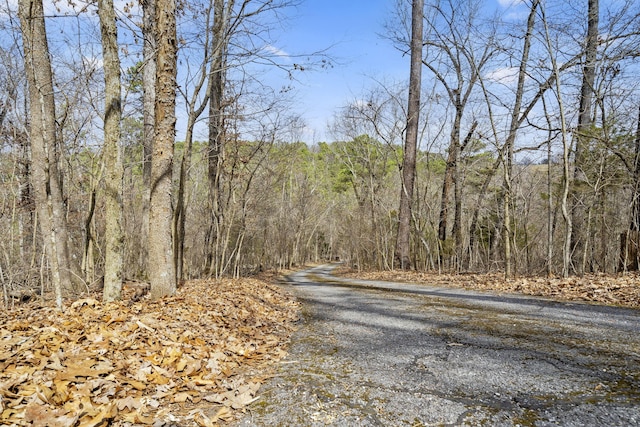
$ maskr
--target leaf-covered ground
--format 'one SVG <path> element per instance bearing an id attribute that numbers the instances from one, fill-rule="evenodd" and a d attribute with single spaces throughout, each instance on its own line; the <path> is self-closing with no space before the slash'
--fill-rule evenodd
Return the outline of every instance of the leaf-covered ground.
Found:
<path id="1" fill-rule="evenodd" d="M 640 308 L 640 276 L 635 273 L 630 273 L 617 275 L 595 274 L 588 274 L 581 277 L 557 278 L 535 277 L 524 277 L 505 280 L 504 275 L 496 273 L 492 274 L 448 274 L 426 273 L 411 271 L 356 272 L 348 269 L 342 269 L 336 273 L 346 277 L 355 277 L 363 279 L 420 283 L 436 286 L 456 287 L 486 291 L 495 291 L 503 293 L 515 293 L 554 298 L 567 301 L 579 301 L 636 308 Z"/>
<path id="2" fill-rule="evenodd" d="M 107 304 L 100 303 L 98 295 L 73 302 L 61 314 L 50 305 L 35 302 L 0 311 L 0 425 L 58 426 L 141 425 L 213 426 L 231 417 L 254 399 L 266 372 L 265 366 L 284 357 L 286 345 L 298 316 L 299 307 L 293 298 L 278 287 L 256 279 L 192 281 L 180 288 L 176 296 L 153 302 L 139 296 L 134 289 L 127 290 L 123 302 Z"/>
<path id="3" fill-rule="evenodd" d="M 18 305 L 8 310 L 0 309 L 0 425 L 63 426 L 214 426 L 234 418 L 249 403 L 256 399 L 260 384 L 268 378 L 269 366 L 286 355 L 286 346 L 299 315 L 299 306 L 293 297 L 267 280 L 193 280 L 180 288 L 176 296 L 151 302 L 134 287 L 129 287 L 122 302 L 105 305 L 99 301 L 100 294 L 68 304 L 63 313 L 39 301 Z M 423 283 L 431 285 L 533 295 L 640 308 L 640 277 L 636 274 L 618 275 L 589 275 L 579 278 L 522 278 L 506 280 L 500 274 L 438 274 L 400 271 L 382 272 L 356 272 L 340 269 L 339 275 L 368 279 Z"/>

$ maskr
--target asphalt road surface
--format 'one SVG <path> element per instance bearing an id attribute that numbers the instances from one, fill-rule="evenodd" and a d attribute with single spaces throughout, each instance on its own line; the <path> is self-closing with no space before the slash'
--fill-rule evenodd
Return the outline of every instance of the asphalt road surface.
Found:
<path id="1" fill-rule="evenodd" d="M 640 426 L 640 311 L 576 303 L 563 303 L 537 298 L 417 285 L 344 279 L 331 276 L 332 265 L 325 265 L 291 275 L 287 286 L 304 304 L 304 319 L 293 338 L 290 354 L 277 368 L 272 379 L 260 391 L 260 398 L 250 406 L 240 426 L 458 426 Z"/>

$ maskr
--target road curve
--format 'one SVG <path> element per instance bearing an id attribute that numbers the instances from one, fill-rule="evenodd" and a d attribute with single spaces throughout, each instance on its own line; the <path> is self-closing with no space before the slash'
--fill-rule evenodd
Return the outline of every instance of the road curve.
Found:
<path id="1" fill-rule="evenodd" d="M 640 426 L 640 311 L 576 303 L 564 303 L 538 298 L 417 285 L 337 278 L 331 275 L 332 265 L 324 265 L 290 275 L 287 286 L 303 303 L 305 317 L 293 338 L 289 355 L 261 391 L 261 397 L 251 405 L 239 426 L 425 426 L 429 425 L 548 426 Z"/>

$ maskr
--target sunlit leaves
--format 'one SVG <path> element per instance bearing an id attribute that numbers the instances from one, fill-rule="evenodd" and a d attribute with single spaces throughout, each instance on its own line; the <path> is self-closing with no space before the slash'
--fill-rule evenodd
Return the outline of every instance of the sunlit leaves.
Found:
<path id="1" fill-rule="evenodd" d="M 197 425 L 213 425 L 254 400 L 261 379 L 251 379 L 242 373 L 246 368 L 277 360 L 286 354 L 282 347 L 297 317 L 297 307 L 293 300 L 274 287 L 256 280 L 193 281 L 179 290 L 178 295 L 155 302 L 144 301 L 103 304 L 96 298 L 85 298 L 72 303 L 62 315 L 46 307 L 23 307 L 0 315 L 0 424 L 47 426 L 92 426 L 123 423 L 150 424 L 165 418 L 191 420 Z M 202 401 L 209 408 L 219 406 L 213 414 L 196 410 Z"/>

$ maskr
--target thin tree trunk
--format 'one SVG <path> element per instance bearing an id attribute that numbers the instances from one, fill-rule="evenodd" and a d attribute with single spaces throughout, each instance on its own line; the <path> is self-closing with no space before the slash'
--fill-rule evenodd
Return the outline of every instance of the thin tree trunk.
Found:
<path id="1" fill-rule="evenodd" d="M 191 167 L 193 144 L 193 132 L 197 119 L 201 116 L 205 109 L 209 100 L 210 87 L 208 87 L 204 96 L 197 107 L 196 105 L 202 88 L 207 81 L 210 86 L 212 80 L 208 78 L 207 68 L 210 64 L 210 53 L 213 47 L 209 45 L 209 35 L 207 33 L 204 53 L 204 57 L 201 69 L 200 79 L 195 86 L 191 99 L 188 103 L 188 117 L 183 155 L 181 160 L 180 167 L 178 187 L 178 193 L 176 198 L 174 216 L 173 220 L 174 236 L 174 252 L 177 284 L 181 282 L 184 276 L 184 252 L 186 220 L 186 202 L 185 198 L 186 188 L 189 178 L 189 172 Z M 210 13 L 207 19 L 207 28 L 209 23 Z"/>
<path id="2" fill-rule="evenodd" d="M 593 123 L 591 106 L 593 98 L 595 81 L 595 72 L 597 60 L 599 13 L 599 0 L 588 0 L 588 22 L 584 56 L 583 78 L 581 89 L 575 152 L 575 162 L 573 174 L 573 187 L 571 203 L 571 213 L 574 230 L 572 237 L 571 246 L 573 271 L 580 275 L 584 273 L 586 249 L 585 241 L 588 231 L 584 228 L 584 223 L 586 214 L 584 204 L 581 199 L 581 186 L 585 183 L 586 179 L 584 172 L 584 153 L 588 149 L 589 131 Z"/>
<path id="3" fill-rule="evenodd" d="M 503 203 L 504 215 L 503 234 L 505 257 L 505 276 L 509 279 L 512 275 L 512 253 L 511 249 L 512 227 L 511 215 L 512 195 L 512 168 L 515 140 L 520 124 L 520 118 L 522 101 L 524 94 L 524 86 L 527 76 L 527 69 L 532 36 L 535 22 L 536 10 L 539 4 L 539 0 L 534 0 L 531 6 L 527 22 L 527 26 L 519 69 L 517 87 L 514 105 L 512 111 L 510 126 L 503 154 L 505 156 L 504 167 L 504 198 Z"/>
<path id="4" fill-rule="evenodd" d="M 455 262 L 456 270 L 461 270 L 463 266 L 463 249 L 462 220 L 462 184 L 460 181 L 460 173 L 459 168 L 456 168 L 456 174 L 454 182 L 454 220 L 453 227 L 455 246 Z M 478 121 L 474 121 L 471 126 L 460 148 L 458 155 L 460 157 L 471 140 L 478 125 Z M 455 163 L 460 164 L 459 160 Z"/>
<path id="5" fill-rule="evenodd" d="M 410 245 L 410 233 L 411 227 L 413 191 L 415 177 L 417 142 L 418 137 L 420 102 L 423 35 L 423 18 L 424 0 L 413 0 L 412 9 L 411 59 L 406 134 L 403 157 L 402 172 L 402 181 L 399 214 L 399 222 L 396 246 L 396 258 L 401 269 L 411 269 Z"/>
<path id="6" fill-rule="evenodd" d="M 547 158 L 547 194 L 548 192 L 547 208 L 547 277 L 551 278 L 553 274 L 553 234 L 554 230 L 553 223 L 553 188 L 552 165 L 552 148 L 551 144 L 552 140 L 552 128 L 549 115 L 547 111 L 546 104 L 543 99 L 545 115 L 547 118 L 549 128 L 548 135 Z"/>
<path id="7" fill-rule="evenodd" d="M 209 96 L 205 96 L 205 99 L 197 109 L 195 107 L 196 95 L 195 93 L 189 108 L 189 114 L 185 139 L 184 150 L 180 165 L 178 188 L 178 193 L 176 199 L 173 221 L 174 237 L 174 251 L 176 274 L 176 279 L 179 284 L 183 280 L 184 272 L 184 247 L 186 220 L 186 201 L 185 199 L 186 187 L 189 177 L 189 171 L 191 167 L 193 142 L 193 131 L 196 120 L 201 115 L 205 108 Z"/>
<path id="8" fill-rule="evenodd" d="M 94 282 L 95 278 L 95 270 L 94 249 L 95 241 L 92 230 L 92 227 L 96 203 L 96 193 L 95 188 L 92 187 L 89 198 L 89 210 L 84 225 L 84 241 L 83 256 L 81 270 L 84 274 L 85 282 L 89 284 Z"/>
<path id="9" fill-rule="evenodd" d="M 457 177 L 457 164 L 459 153 L 460 124 L 462 116 L 462 110 L 456 107 L 456 114 L 453 125 L 445 170 L 445 175 L 443 183 L 442 192 L 438 232 L 439 239 L 443 245 L 447 237 L 447 226 L 450 201 L 450 197 L 451 190 Z"/>
<path id="10" fill-rule="evenodd" d="M 56 129 L 55 104 L 50 58 L 46 33 L 42 0 L 20 0 L 18 4 L 23 41 L 25 68 L 29 90 L 30 112 L 30 135 L 33 166 L 31 176 L 37 210 L 40 217 L 40 227 L 51 270 L 52 283 L 55 291 L 57 307 L 62 310 L 63 291 L 71 289 L 71 266 L 68 248 L 68 236 L 61 184 L 61 178 L 58 167 L 59 146 L 58 133 Z"/>
<path id="11" fill-rule="evenodd" d="M 218 277 L 223 260 L 220 255 L 223 235 L 222 227 L 224 223 L 224 216 L 221 191 L 222 165 L 224 154 L 224 106 L 223 97 L 226 72 L 225 68 L 226 58 L 226 21 L 225 4 L 224 0 L 214 0 L 214 15 L 213 32 L 214 48 L 212 52 L 212 62 L 209 89 L 209 154 L 208 163 L 209 201 L 211 209 L 211 220 L 209 234 L 211 238 L 208 257 L 208 267 L 209 275 Z"/>
<path id="12" fill-rule="evenodd" d="M 570 182 L 570 162 L 569 157 L 570 145 L 569 141 L 560 82 L 560 74 L 555 54 L 556 53 L 552 46 L 545 14 L 545 8 L 542 6 L 541 11 L 545 32 L 545 40 L 548 53 L 551 61 L 553 74 L 555 75 L 555 87 L 559 110 L 559 115 L 563 148 L 563 191 L 561 201 L 561 205 L 562 213 L 566 223 L 565 237 L 563 249 L 563 277 L 568 277 L 570 271 L 571 261 L 571 246 L 573 226 L 572 219 L 568 206 L 568 201 Z"/>
<path id="13" fill-rule="evenodd" d="M 472 259 L 472 252 L 473 254 L 476 239 L 478 219 L 480 210 L 483 204 L 490 184 L 502 161 L 499 156 L 494 162 L 491 169 L 487 174 L 477 198 L 473 212 L 472 219 L 469 231 L 469 244 L 466 268 L 469 268 L 473 266 Z"/>
<path id="14" fill-rule="evenodd" d="M 172 213 L 171 204 L 172 170 L 174 149 L 176 117 L 175 113 L 176 71 L 177 42 L 176 37 L 176 0 L 156 0 L 156 25 L 158 45 L 156 81 L 155 132 L 152 162 L 149 231 L 149 256 L 148 269 L 150 280 L 152 299 L 176 293 L 176 284 L 172 239 Z"/>
<path id="15" fill-rule="evenodd" d="M 105 272 L 103 298 L 105 302 L 117 300 L 121 298 L 123 275 L 123 263 L 124 237 L 122 229 L 122 222 L 123 208 L 122 204 L 123 178 L 124 173 L 120 145 L 121 102 L 120 63 L 118 52 L 116 18 L 112 0 L 98 0 L 98 9 L 102 38 L 105 86 L 104 139 L 103 156 L 106 172 L 105 178 L 106 198 L 105 215 L 106 219 L 105 234 L 106 245 L 105 256 Z"/>
<path id="16" fill-rule="evenodd" d="M 156 53 L 157 45 L 155 24 L 156 14 L 155 0 L 145 0 L 141 2 L 143 14 L 143 61 L 144 65 L 142 74 L 143 94 L 143 176 L 142 223 L 140 242 L 147 242 L 149 230 L 149 208 L 151 192 L 151 165 L 155 131 L 156 73 Z M 142 243 L 137 266 L 141 271 L 147 271 L 148 249 L 146 245 Z"/>

